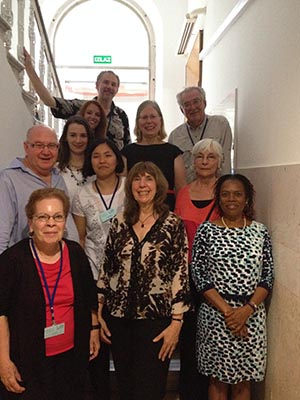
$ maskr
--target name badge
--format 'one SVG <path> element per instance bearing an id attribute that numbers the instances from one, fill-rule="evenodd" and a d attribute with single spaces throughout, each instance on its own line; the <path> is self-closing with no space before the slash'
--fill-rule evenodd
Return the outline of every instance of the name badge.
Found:
<path id="1" fill-rule="evenodd" d="M 116 214 L 116 210 L 112 208 L 109 209 L 100 213 L 100 218 L 103 223 L 111 220 Z"/>
<path id="2" fill-rule="evenodd" d="M 46 339 L 60 335 L 64 334 L 65 328 L 65 323 L 59 323 L 61 324 L 56 324 L 49 327 L 44 328 L 44 339 Z"/>

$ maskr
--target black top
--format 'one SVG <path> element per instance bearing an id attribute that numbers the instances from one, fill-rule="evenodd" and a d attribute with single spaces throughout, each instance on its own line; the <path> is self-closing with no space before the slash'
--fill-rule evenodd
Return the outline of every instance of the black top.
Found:
<path id="1" fill-rule="evenodd" d="M 197 208 L 204 208 L 208 206 L 213 200 L 214 199 L 211 199 L 207 200 L 192 200 L 193 205 Z"/>
<path id="2" fill-rule="evenodd" d="M 10 357 L 19 370 L 24 382 L 38 376 L 41 371 L 40 367 L 45 357 L 45 349 L 44 330 L 46 323 L 45 299 L 41 282 L 30 248 L 29 239 L 24 239 L 2 253 L 0 257 L 0 314 L 8 317 L 10 336 Z M 78 363 L 84 368 L 88 365 L 89 353 L 89 344 L 91 320 L 91 310 L 97 311 L 97 293 L 95 283 L 93 279 L 88 259 L 79 244 L 73 241 L 65 240 L 69 250 L 71 272 L 74 294 L 74 350 L 77 356 Z"/>
<path id="3" fill-rule="evenodd" d="M 122 150 L 122 154 L 126 157 L 127 161 L 127 167 L 128 171 L 137 163 L 141 161 L 151 161 L 160 168 L 168 182 L 169 190 L 173 191 L 175 183 L 174 160 L 183 153 L 178 147 L 169 143 L 156 144 L 150 145 L 143 145 L 136 143 L 134 143 L 127 146 Z M 174 210 L 174 206 L 175 198 L 174 194 L 169 194 L 167 202 L 171 210 Z"/>

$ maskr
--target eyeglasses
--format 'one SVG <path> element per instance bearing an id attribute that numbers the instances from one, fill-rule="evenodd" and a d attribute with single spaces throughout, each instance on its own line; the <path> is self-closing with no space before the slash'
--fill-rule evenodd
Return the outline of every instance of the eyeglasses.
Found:
<path id="1" fill-rule="evenodd" d="M 199 105 L 204 101 L 200 98 L 196 98 L 188 102 L 183 103 L 183 105 L 182 105 L 184 109 L 188 109 L 192 107 L 190 106 L 197 106 Z"/>
<path id="2" fill-rule="evenodd" d="M 27 144 L 34 148 L 38 150 L 44 150 L 46 148 L 51 151 L 54 151 L 58 149 L 59 145 L 60 144 L 54 143 L 49 143 L 47 144 L 39 142 L 33 143 L 27 142 Z"/>
<path id="3" fill-rule="evenodd" d="M 39 222 L 44 223 L 45 223 L 49 221 L 51 217 L 55 222 L 61 222 L 65 221 L 65 215 L 63 214 L 58 213 L 51 216 L 47 214 L 40 214 L 32 216 Z"/>

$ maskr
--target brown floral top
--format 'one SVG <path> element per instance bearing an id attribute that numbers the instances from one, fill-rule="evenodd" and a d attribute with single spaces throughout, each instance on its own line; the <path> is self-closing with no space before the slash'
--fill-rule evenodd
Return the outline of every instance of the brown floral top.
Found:
<path id="1" fill-rule="evenodd" d="M 168 215 L 164 220 L 157 220 L 143 240 L 139 241 L 132 227 L 126 224 L 121 213 L 113 220 L 106 246 L 104 263 L 100 268 L 98 284 L 99 297 L 104 296 L 106 304 L 111 315 L 115 317 L 123 317 L 131 319 L 154 319 L 162 317 L 169 317 L 173 314 L 180 314 L 188 310 L 189 291 L 188 274 L 188 246 L 184 226 L 180 218 L 170 211 Z"/>

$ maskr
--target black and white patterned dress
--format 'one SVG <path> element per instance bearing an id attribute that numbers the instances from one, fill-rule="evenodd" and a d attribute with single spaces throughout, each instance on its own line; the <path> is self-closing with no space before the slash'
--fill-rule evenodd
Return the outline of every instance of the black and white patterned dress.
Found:
<path id="1" fill-rule="evenodd" d="M 225 228 L 209 222 L 203 223 L 198 229 L 194 240 L 192 266 L 192 276 L 198 292 L 202 293 L 213 288 L 233 307 L 241 306 L 250 299 L 258 285 L 270 291 L 273 284 L 273 263 L 270 237 L 267 229 L 263 224 L 253 221 L 250 226 L 244 228 Z M 265 305 L 261 303 L 256 312 L 251 315 L 247 321 L 248 331 L 248 336 L 244 338 L 233 335 L 226 325 L 222 313 L 206 302 L 200 305 L 197 326 L 197 356 L 199 372 L 214 377 L 225 383 L 234 384 L 239 382 L 252 380 L 259 381 L 263 380 L 266 366 L 267 346 Z"/>

